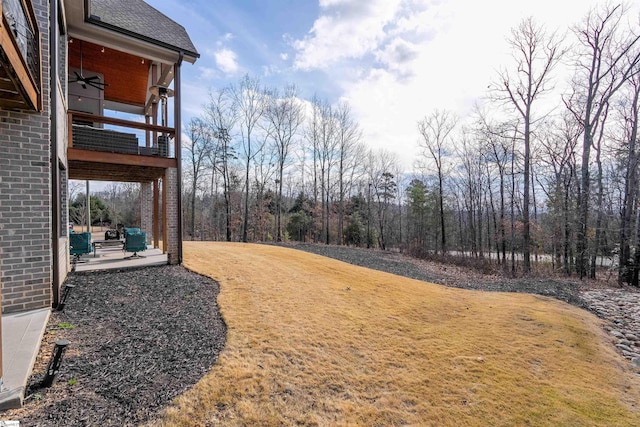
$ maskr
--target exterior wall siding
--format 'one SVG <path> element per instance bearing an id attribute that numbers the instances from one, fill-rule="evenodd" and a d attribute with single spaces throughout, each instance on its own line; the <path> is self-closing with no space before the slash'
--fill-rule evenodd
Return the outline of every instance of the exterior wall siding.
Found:
<path id="1" fill-rule="evenodd" d="M 51 303 L 52 260 L 51 243 L 51 194 L 50 139 L 49 71 L 45 64 L 49 64 L 49 2 L 45 0 L 35 0 L 33 4 L 40 27 L 43 71 L 43 109 L 41 113 L 36 112 L 0 110 L 0 242 L 2 297 L 2 313 L 49 307 Z"/>

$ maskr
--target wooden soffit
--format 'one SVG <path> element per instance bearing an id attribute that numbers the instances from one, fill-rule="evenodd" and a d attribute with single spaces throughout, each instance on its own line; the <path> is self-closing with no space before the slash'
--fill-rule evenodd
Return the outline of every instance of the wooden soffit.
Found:
<path id="1" fill-rule="evenodd" d="M 69 39 L 69 63 L 70 67 L 80 68 L 80 48 L 82 44 L 82 65 L 84 77 L 88 77 L 95 73 L 101 73 L 104 77 L 104 82 L 108 84 L 104 91 L 104 100 L 144 107 L 147 96 L 147 90 L 150 62 L 143 58 L 78 39 Z"/>

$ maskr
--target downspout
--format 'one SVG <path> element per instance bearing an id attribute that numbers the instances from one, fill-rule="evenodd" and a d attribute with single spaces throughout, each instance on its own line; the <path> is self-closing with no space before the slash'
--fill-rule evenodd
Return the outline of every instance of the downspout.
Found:
<path id="1" fill-rule="evenodd" d="M 174 119 L 176 146 L 177 176 L 177 202 L 178 236 L 178 264 L 182 264 L 183 260 L 183 241 L 182 206 L 182 176 L 181 153 L 181 67 L 184 57 L 184 52 L 180 50 L 178 62 L 174 66 L 175 89 L 174 108 L 175 119 Z"/>
<path id="2" fill-rule="evenodd" d="M 57 86 L 59 69 L 58 64 L 58 0 L 50 0 L 49 44 L 50 72 L 50 117 L 51 161 L 51 195 L 52 217 L 51 237 L 52 249 L 52 270 L 53 275 L 52 286 L 52 302 L 53 306 L 57 305 L 59 301 L 59 287 L 60 283 L 59 264 L 60 205 L 59 182 L 59 172 L 57 126 L 58 93 Z"/>

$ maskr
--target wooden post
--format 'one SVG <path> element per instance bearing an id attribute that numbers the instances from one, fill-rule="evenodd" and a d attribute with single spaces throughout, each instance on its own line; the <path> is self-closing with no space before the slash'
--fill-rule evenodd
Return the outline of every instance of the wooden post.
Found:
<path id="1" fill-rule="evenodd" d="M 87 232 L 91 234 L 91 216 L 90 201 L 90 197 L 89 180 L 87 180 L 86 183 L 86 218 Z"/>

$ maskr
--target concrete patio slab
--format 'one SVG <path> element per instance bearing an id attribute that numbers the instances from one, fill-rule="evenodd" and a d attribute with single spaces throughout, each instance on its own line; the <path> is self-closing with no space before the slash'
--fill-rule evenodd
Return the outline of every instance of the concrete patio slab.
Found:
<path id="1" fill-rule="evenodd" d="M 162 253 L 160 249 L 151 248 L 139 253 L 139 257 L 132 257 L 133 253 L 125 252 L 122 249 L 115 247 L 98 248 L 95 253 L 84 255 L 80 258 L 81 262 L 77 263 L 74 270 L 78 272 L 103 270 L 108 269 L 117 269 L 148 266 L 163 265 L 167 265 L 167 255 Z"/>
<path id="2" fill-rule="evenodd" d="M 46 308 L 12 314 L 6 314 L 2 316 L 2 356 L 4 380 L 4 386 L 0 394 L 0 410 L 15 408 L 21 407 L 29 378 L 42 340 L 51 310 Z"/>

